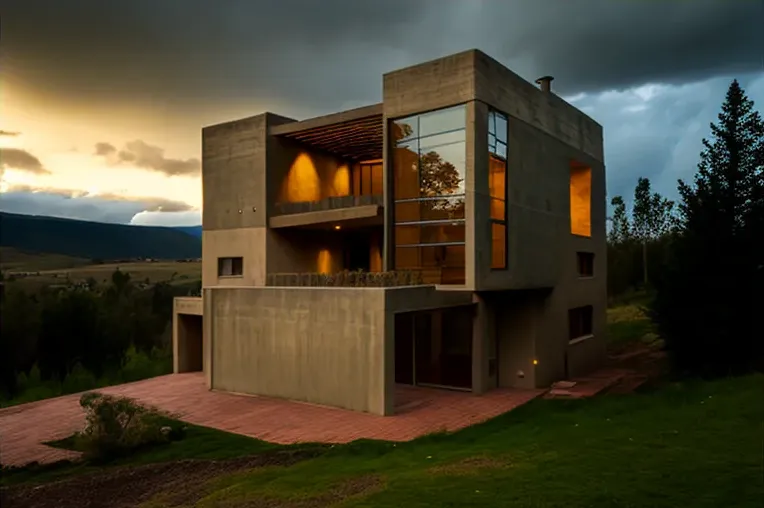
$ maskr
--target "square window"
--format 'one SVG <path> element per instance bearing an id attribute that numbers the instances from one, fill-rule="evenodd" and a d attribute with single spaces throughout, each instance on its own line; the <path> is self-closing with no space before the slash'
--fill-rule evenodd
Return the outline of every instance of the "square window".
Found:
<path id="1" fill-rule="evenodd" d="M 243 275 L 243 257 L 226 257 L 224 258 L 218 258 L 218 277 L 239 277 Z"/>

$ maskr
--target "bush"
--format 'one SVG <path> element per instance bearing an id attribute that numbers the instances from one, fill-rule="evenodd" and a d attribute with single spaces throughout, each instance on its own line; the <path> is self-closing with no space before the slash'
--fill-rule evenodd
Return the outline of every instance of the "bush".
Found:
<path id="1" fill-rule="evenodd" d="M 169 418 L 155 410 L 146 408 L 127 398 L 117 397 L 90 392 L 82 395 L 80 405 L 86 410 L 86 426 L 77 438 L 85 459 L 93 461 L 105 461 L 126 455 L 140 448 L 168 442 L 176 433 L 168 424 Z"/>

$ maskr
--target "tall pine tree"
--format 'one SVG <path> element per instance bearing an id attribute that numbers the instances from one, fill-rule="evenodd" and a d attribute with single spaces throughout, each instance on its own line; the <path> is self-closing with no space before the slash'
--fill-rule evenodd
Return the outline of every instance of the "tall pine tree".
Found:
<path id="1" fill-rule="evenodd" d="M 705 139 L 698 170 L 692 184 L 679 181 L 680 205 L 679 230 L 671 249 L 672 257 L 666 270 L 656 282 L 656 296 L 652 312 L 676 368 L 682 372 L 706 376 L 716 376 L 764 369 L 764 334 L 760 325 L 760 317 L 764 309 L 764 164 L 764 122 L 736 80 L 731 83 L 716 124 L 711 124 L 711 140 Z"/>

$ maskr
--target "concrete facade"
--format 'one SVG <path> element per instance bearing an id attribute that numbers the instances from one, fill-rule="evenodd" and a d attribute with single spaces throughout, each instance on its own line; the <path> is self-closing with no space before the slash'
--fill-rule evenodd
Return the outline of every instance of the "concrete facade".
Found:
<path id="1" fill-rule="evenodd" d="M 418 312 L 428 327 L 438 327 L 436 317 L 423 318 L 424 313 L 454 307 L 471 309 L 470 336 L 458 345 L 446 329 L 426 352 L 434 357 L 447 345 L 461 351 L 445 369 L 471 376 L 470 390 L 477 394 L 499 387 L 543 388 L 558 380 L 583 375 L 603 364 L 605 353 L 606 271 L 605 226 L 606 200 L 602 126 L 549 90 L 534 86 L 480 51 L 472 50 L 385 74 L 381 104 L 302 121 L 267 113 L 203 129 L 203 297 L 194 304 L 186 300 L 176 300 L 174 327 L 175 370 L 181 372 L 202 366 L 211 389 L 288 398 L 380 414 L 392 414 L 394 385 L 403 364 L 395 365 L 402 342 L 396 334 L 398 316 Z M 464 283 L 387 287 L 268 287 L 273 274 L 326 273 L 326 286 L 338 283 L 331 275 L 346 270 L 373 272 L 396 272 L 396 174 L 392 125 L 395 120 L 461 105 L 464 110 L 463 215 Z M 488 166 L 498 160 L 489 154 L 489 116 L 498 114 L 507 119 L 503 209 L 504 247 L 493 236 L 494 219 Z M 191 331 L 187 315 L 203 315 L 201 338 Z M 504 248 L 505 268 L 492 269 L 492 254 Z M 416 345 L 424 332 L 414 331 Z"/>

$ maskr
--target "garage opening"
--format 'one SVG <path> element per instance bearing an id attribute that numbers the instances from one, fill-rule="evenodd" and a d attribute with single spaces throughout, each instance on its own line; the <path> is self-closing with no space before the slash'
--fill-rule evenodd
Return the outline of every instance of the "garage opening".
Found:
<path id="1" fill-rule="evenodd" d="M 203 370 L 203 316 L 195 315 L 177 314 L 178 338 L 178 372 L 194 372 Z"/>
<path id="2" fill-rule="evenodd" d="M 470 391 L 472 387 L 472 349 L 474 306 L 462 306 L 429 311 L 421 311 L 397 314 L 395 320 L 395 379 L 397 384 L 414 385 Z"/>

